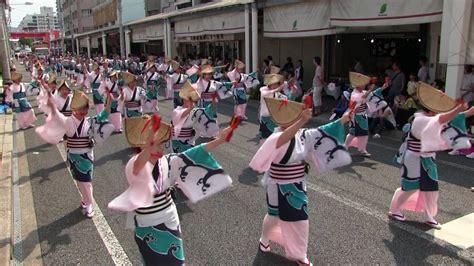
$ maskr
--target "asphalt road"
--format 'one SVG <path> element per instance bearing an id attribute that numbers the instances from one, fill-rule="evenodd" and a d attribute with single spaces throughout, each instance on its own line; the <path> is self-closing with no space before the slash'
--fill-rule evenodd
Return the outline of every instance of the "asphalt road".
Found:
<path id="1" fill-rule="evenodd" d="M 372 156 L 369 160 L 355 155 L 350 166 L 322 175 L 312 173 L 308 178 L 308 187 L 310 218 L 309 259 L 316 264 L 401 264 L 405 265 L 434 264 L 472 264 L 474 248 L 462 251 L 442 241 L 435 241 L 424 232 L 430 229 L 421 223 L 421 215 L 411 213 L 407 215 L 410 221 L 403 223 L 389 220 L 386 216 L 393 192 L 399 185 L 399 168 L 392 164 L 393 156 L 400 143 L 397 133 L 390 133 L 378 140 L 370 139 L 368 149 Z M 261 223 L 266 210 L 264 189 L 259 185 L 260 176 L 247 166 L 257 148 L 257 137 L 258 129 L 256 104 L 251 104 L 248 110 L 249 121 L 243 124 L 235 134 L 231 142 L 217 149 L 213 154 L 233 179 L 233 186 L 216 196 L 197 204 L 191 204 L 180 199 L 177 204 L 182 226 L 187 264 L 192 265 L 295 265 L 283 257 L 282 249 L 274 246 L 272 254 L 264 254 L 258 251 L 258 241 L 261 230 Z M 24 132 L 40 243 L 45 265 L 70 264 L 101 265 L 114 263 L 94 222 L 83 217 L 79 209 L 80 197 L 56 146 L 44 143 L 31 128 Z M 95 148 L 94 197 L 113 233 L 108 237 L 116 238 L 132 264 L 141 264 L 140 256 L 133 238 L 133 231 L 125 228 L 126 215 L 106 209 L 108 202 L 126 189 L 124 168 L 132 153 L 126 142 L 124 133 L 111 136 L 106 145 Z M 438 222 L 445 223 L 470 213 L 473 209 L 470 187 L 474 185 L 474 165 L 470 160 L 441 153 L 438 157 L 440 178 L 441 176 Z M 226 101 L 219 104 L 219 121 L 225 126 L 232 112 L 232 102 Z M 172 101 L 160 101 L 160 114 L 169 122 L 172 109 Z M 313 119 L 309 126 L 319 125 L 322 119 Z M 44 121 L 43 114 L 38 114 L 37 126 Z"/>

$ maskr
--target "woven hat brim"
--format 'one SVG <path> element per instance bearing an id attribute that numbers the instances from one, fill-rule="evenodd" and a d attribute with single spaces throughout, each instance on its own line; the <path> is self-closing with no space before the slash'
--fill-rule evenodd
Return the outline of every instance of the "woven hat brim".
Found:
<path id="1" fill-rule="evenodd" d="M 294 123 L 301 118 L 302 114 L 305 109 L 305 105 L 297 102 L 284 100 L 283 99 L 269 98 L 265 97 L 264 99 L 273 120 L 280 126 L 288 126 Z M 286 103 L 283 102 L 286 101 Z"/>
<path id="2" fill-rule="evenodd" d="M 419 101 L 422 106 L 429 110 L 437 113 L 441 113 L 450 111 L 456 107 L 456 101 L 443 92 L 425 83 L 420 82 L 417 90 L 417 97 Z"/>
<path id="3" fill-rule="evenodd" d="M 365 86 L 370 83 L 371 78 L 367 76 L 360 73 L 354 72 L 349 72 L 349 79 L 352 86 L 357 87 Z"/>

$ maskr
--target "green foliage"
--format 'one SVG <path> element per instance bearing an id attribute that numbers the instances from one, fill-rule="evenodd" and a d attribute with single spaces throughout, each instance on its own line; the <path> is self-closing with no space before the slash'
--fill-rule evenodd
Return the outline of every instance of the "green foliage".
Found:
<path id="1" fill-rule="evenodd" d="M 26 45 L 30 47 L 32 46 L 33 40 L 34 39 L 28 38 L 20 38 L 19 41 L 20 44 L 24 46 L 26 46 Z"/>

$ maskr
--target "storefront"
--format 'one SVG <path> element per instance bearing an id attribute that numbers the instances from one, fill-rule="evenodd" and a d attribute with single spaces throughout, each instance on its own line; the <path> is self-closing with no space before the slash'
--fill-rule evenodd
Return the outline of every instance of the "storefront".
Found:
<path id="1" fill-rule="evenodd" d="M 389 68 L 393 59 L 399 61 L 403 70 L 407 76 L 411 73 L 417 73 L 419 67 L 418 62 L 420 56 L 427 56 L 430 63 L 431 81 L 436 74 L 437 53 L 439 44 L 439 22 L 442 18 L 443 0 L 425 0 L 422 5 L 416 1 L 384 0 L 368 0 L 354 1 L 332 0 L 330 24 L 337 27 L 337 34 L 327 38 L 326 47 L 328 51 L 327 70 L 329 78 L 338 77 L 346 77 L 348 71 L 353 70 L 356 57 L 360 60 L 366 73 L 381 75 Z"/>
<path id="2" fill-rule="evenodd" d="M 236 59 L 242 59 L 244 52 L 244 43 L 243 45 L 245 27 L 244 24 L 244 15 L 243 11 L 232 11 L 206 16 L 200 16 L 192 19 L 180 20 L 178 17 L 174 23 L 174 34 L 178 55 L 183 56 L 194 55 L 200 58 L 208 57 L 226 59 L 232 61 Z"/>

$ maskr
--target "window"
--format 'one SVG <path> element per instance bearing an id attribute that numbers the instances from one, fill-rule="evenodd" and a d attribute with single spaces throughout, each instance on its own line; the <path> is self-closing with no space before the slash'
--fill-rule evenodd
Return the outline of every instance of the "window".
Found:
<path id="1" fill-rule="evenodd" d="M 84 18 L 92 16 L 92 10 L 90 9 L 85 9 L 87 10 L 82 10 L 82 17 Z"/>

